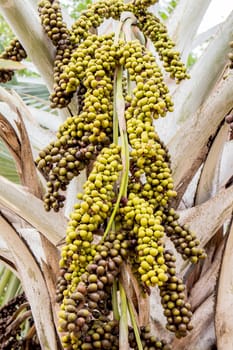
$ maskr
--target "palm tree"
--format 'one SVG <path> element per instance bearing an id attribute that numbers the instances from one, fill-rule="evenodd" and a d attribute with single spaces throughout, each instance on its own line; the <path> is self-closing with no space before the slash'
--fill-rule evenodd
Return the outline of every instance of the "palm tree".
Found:
<path id="1" fill-rule="evenodd" d="M 205 48 L 190 70 L 191 79 L 182 82 L 177 86 L 168 80 L 175 107 L 173 112 L 166 117 L 155 121 L 155 126 L 161 138 L 166 144 L 170 152 L 175 186 L 178 194 L 173 204 L 179 211 L 181 225 L 190 225 L 208 254 L 207 258 L 193 266 L 183 262 L 177 253 L 177 270 L 186 283 L 188 296 L 193 312 L 193 330 L 184 338 L 176 339 L 167 332 L 157 290 L 153 290 L 150 299 L 150 316 L 153 332 L 170 342 L 172 349 L 208 350 L 216 348 L 222 350 L 232 349 L 232 339 L 233 321 L 230 310 L 233 303 L 231 288 L 233 277 L 231 271 L 233 235 L 232 230 L 232 212 L 233 196 L 232 183 L 231 130 L 233 102 L 232 96 L 233 76 L 228 57 L 233 25 L 233 11 L 225 21 L 202 35 L 196 35 L 200 23 L 210 2 L 209 0 L 192 2 L 185 0 L 180 0 L 166 23 L 171 37 L 175 40 L 184 62 L 194 48 L 205 43 Z M 10 168 L 9 155 L 3 147 L 1 151 L 6 170 L 6 176 L 0 177 L 0 259 L 19 279 L 28 301 L 41 348 L 53 350 L 62 349 L 57 324 L 58 307 L 55 301 L 56 281 L 59 274 L 59 259 L 61 247 L 63 246 L 68 217 L 76 200 L 76 194 L 81 191 L 86 176 L 84 172 L 68 186 L 65 208 L 57 213 L 44 211 L 43 199 L 46 182 L 35 168 L 35 161 L 39 152 L 54 139 L 59 126 L 68 116 L 77 114 L 77 105 L 72 99 L 71 104 L 55 113 L 48 108 L 46 90 L 33 82 L 29 87 L 43 94 L 32 99 L 31 92 L 18 87 L 17 92 L 0 87 L 0 135 L 15 161 L 20 185 L 6 178 Z M 0 10 L 43 79 L 44 83 L 50 92 L 53 88 L 53 65 L 55 49 L 42 28 L 35 0 L 0 0 Z M 102 26 L 102 31 L 109 31 L 111 24 L 107 23 Z M 7 67 L 11 69 L 21 68 L 19 63 Z M 159 10 L 155 4 L 152 11 Z M 147 307 L 145 302 L 141 309 Z"/>

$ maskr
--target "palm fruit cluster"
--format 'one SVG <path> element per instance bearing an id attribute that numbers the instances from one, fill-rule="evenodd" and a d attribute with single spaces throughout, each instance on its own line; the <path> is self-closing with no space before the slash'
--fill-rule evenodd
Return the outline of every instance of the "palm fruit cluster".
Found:
<path id="1" fill-rule="evenodd" d="M 73 54 L 70 63 L 67 68 L 67 73 L 64 72 L 63 75 L 67 74 L 67 90 L 77 89 L 77 85 L 83 78 L 83 86 L 85 90 L 82 101 L 82 107 L 80 115 L 68 118 L 60 128 L 57 135 L 57 140 L 53 142 L 40 153 L 36 162 L 43 173 L 48 179 L 48 192 L 45 196 L 45 204 L 46 210 L 54 209 L 58 210 L 63 204 L 64 196 L 59 194 L 59 190 L 64 191 L 71 180 L 94 159 L 97 153 L 105 146 L 110 144 L 112 140 L 112 130 L 113 102 L 111 97 L 113 92 L 113 74 L 115 66 L 115 53 L 112 40 L 112 35 L 104 36 L 100 41 L 96 35 L 90 35 L 79 47 Z M 90 57 L 89 61 L 84 59 Z"/>
<path id="2" fill-rule="evenodd" d="M 89 5 L 87 10 L 82 12 L 80 16 L 77 20 L 72 27 L 72 33 L 71 38 L 72 42 L 76 43 L 80 43 L 84 39 L 86 39 L 91 29 L 97 28 L 103 23 L 104 19 L 112 18 L 118 20 L 120 17 L 121 13 L 127 9 L 127 7 L 122 0 L 101 0 L 91 5 Z"/>
<path id="3" fill-rule="evenodd" d="M 183 64 L 180 60 L 180 53 L 174 50 L 175 43 L 170 39 L 168 35 L 166 26 L 156 17 L 150 12 L 140 7 L 133 3 L 134 4 L 130 4 L 130 9 L 135 15 L 138 20 L 138 26 L 145 36 L 149 38 L 153 42 L 155 49 L 156 49 L 166 71 L 169 72 L 171 78 L 175 78 L 177 82 L 189 77 Z"/>
<path id="4" fill-rule="evenodd" d="M 66 24 L 63 20 L 63 18 L 59 0 L 41 0 L 38 5 L 38 9 L 41 20 L 42 25 L 45 31 L 55 47 L 56 51 L 54 62 L 54 84 L 53 91 L 50 96 L 51 106 L 53 108 L 57 107 L 60 108 L 66 107 L 70 102 L 73 94 L 68 94 L 65 90 L 63 86 L 65 82 L 62 78 L 63 69 L 65 65 L 69 62 L 73 47 L 70 40 L 70 32 Z"/>
<path id="5" fill-rule="evenodd" d="M 23 47 L 19 41 L 19 40 L 15 38 L 11 41 L 9 45 L 0 55 L 0 59 L 5 59 L 19 62 L 26 58 L 28 56 L 27 55 Z M 14 74 L 14 70 L 10 70 L 0 69 L 0 81 L 1 83 L 5 83 L 11 80 Z"/>
<path id="6" fill-rule="evenodd" d="M 51 106 L 51 108 L 63 108 L 67 106 L 70 102 L 73 95 L 73 94 L 69 93 L 65 91 L 66 82 L 64 79 L 62 73 L 63 75 L 64 66 L 69 62 L 72 51 L 72 46 L 71 46 L 69 41 L 67 40 L 61 40 L 58 44 L 56 49 L 56 53 L 54 63 L 54 84 L 53 91 L 50 96 Z"/>
<path id="7" fill-rule="evenodd" d="M 127 43 L 120 42 L 119 46 L 120 46 L 119 52 L 120 56 L 119 62 L 126 68 L 131 80 L 136 82 L 136 86 L 133 92 L 133 96 L 128 96 L 127 101 L 129 104 L 126 115 L 126 119 L 128 124 L 128 130 L 132 123 L 133 123 L 132 127 L 138 130 L 142 128 L 146 127 L 141 125 L 145 123 L 148 116 L 148 121 L 151 125 L 151 117 L 156 119 L 160 116 L 165 116 L 167 111 L 172 111 L 173 104 L 170 97 L 168 88 L 164 82 L 161 71 L 156 62 L 155 58 L 150 51 L 146 50 L 146 48 L 141 45 L 139 41 L 135 40 Z M 129 137 L 130 142 L 137 142 L 137 140 L 133 133 Z M 142 132 L 135 133 L 140 139 Z"/>
<path id="8" fill-rule="evenodd" d="M 63 20 L 60 4 L 58 0 L 41 0 L 39 3 L 39 12 L 41 19 L 42 26 L 56 48 L 56 57 L 54 61 L 54 88 L 50 98 L 52 108 L 65 108 L 70 102 L 74 92 L 66 89 L 67 81 L 67 74 L 64 73 L 66 67 L 70 60 L 71 55 L 82 41 L 88 38 L 93 28 L 97 28 L 104 20 L 106 18 L 113 18 L 118 19 L 125 8 L 123 1 L 116 1 L 112 0 L 104 1 L 100 1 L 87 9 L 72 26 L 71 30 L 69 30 Z M 75 80 L 72 70 L 68 75 L 68 79 Z"/>
<path id="9" fill-rule="evenodd" d="M 37 350 L 41 350 L 38 339 L 36 334 L 30 337 L 27 337 L 27 332 L 24 327 L 26 318 L 28 323 L 31 328 L 34 324 L 31 314 L 24 318 L 24 309 L 27 314 L 28 312 L 29 305 L 24 293 L 22 293 L 10 300 L 7 304 L 3 305 L 0 309 L 0 350 L 13 349 L 22 350 L 28 347 Z M 21 306 L 24 306 L 20 314 L 18 311 Z M 20 317 L 22 321 L 20 323 Z"/>
<path id="10" fill-rule="evenodd" d="M 92 321 L 89 328 L 84 337 L 80 339 L 80 343 L 82 343 L 82 350 L 102 349 L 106 349 L 119 350 L 119 327 L 117 322 L 113 320 L 114 321 L 109 321 L 106 317 L 102 316 L 101 318 Z"/>
<path id="11" fill-rule="evenodd" d="M 44 29 L 54 45 L 54 46 L 58 46 L 61 41 L 63 40 L 67 40 L 69 36 L 69 31 L 66 24 L 63 20 L 62 15 L 60 4 L 58 0 L 43 0 L 39 2 L 38 7 L 39 14 L 41 18 L 41 22 L 43 26 Z"/>
<path id="12" fill-rule="evenodd" d="M 124 233 L 118 233 L 110 232 L 108 238 L 104 241 L 97 244 L 92 248 L 95 252 L 91 260 L 87 266 L 84 273 L 78 277 L 71 279 L 68 288 L 69 292 L 64 294 L 59 317 L 59 326 L 63 335 L 62 339 L 64 348 L 71 342 L 75 350 L 77 345 L 82 344 L 81 349 L 103 348 L 110 349 L 111 347 L 118 349 L 117 345 L 118 343 L 116 337 L 109 336 L 112 332 L 113 328 L 118 327 L 118 323 L 110 319 L 110 313 L 112 309 L 111 294 L 111 289 L 115 279 L 119 274 L 121 265 L 127 254 L 127 249 L 130 243 Z M 88 340 L 94 329 L 97 325 L 109 333 L 107 337 L 104 333 L 92 337 Z M 60 296 L 62 283 L 61 275 L 58 288 L 57 295 Z M 68 277 L 63 272 L 63 279 Z M 93 343 L 88 345 L 83 345 L 90 342 Z M 95 341 L 99 343 L 98 347 Z"/>
<path id="13" fill-rule="evenodd" d="M 165 26 L 146 9 L 157 1 L 137 0 L 130 2 L 101 0 L 88 7 L 69 30 L 63 22 L 58 1 L 40 1 L 39 9 L 43 27 L 57 49 L 55 60 L 55 83 L 51 98 L 53 107 L 64 108 L 74 95 L 78 99 L 77 114 L 69 117 L 59 128 L 56 139 L 40 152 L 36 164 L 47 180 L 47 192 L 44 197 L 45 209 L 58 211 L 64 204 L 66 189 L 71 180 L 79 175 L 80 171 L 88 168 L 88 176 L 68 221 L 65 243 L 61 250 L 60 275 L 58 279 L 56 300 L 60 304 L 59 327 L 63 347 L 70 350 L 109 349 L 118 349 L 122 330 L 123 306 L 119 314 L 118 305 L 119 297 L 133 319 L 135 315 L 130 307 L 130 293 L 127 293 L 123 274 L 127 274 L 126 266 L 135 274 L 142 294 L 149 293 L 151 287 L 158 286 L 167 322 L 167 328 L 178 337 L 185 336 L 191 329 L 191 307 L 187 301 L 182 280 L 176 275 L 175 260 L 172 252 L 166 250 L 164 235 L 171 239 L 176 249 L 184 259 L 196 262 L 205 256 L 194 233 L 178 223 L 178 215 L 170 205 L 176 196 L 172 176 L 169 152 L 155 130 L 154 121 L 173 111 L 173 102 L 156 59 L 140 40 L 141 34 L 151 39 L 166 71 L 178 82 L 189 77 Z M 168 344 L 152 336 L 147 326 L 139 327 L 132 322 L 123 325 L 128 331 L 129 344 L 132 349 L 138 349 L 140 340 L 142 349 L 169 349 Z M 96 35 L 99 25 L 108 17 L 123 22 L 119 34 Z M 138 19 L 132 40 L 124 33 L 124 20 L 120 18 L 123 11 L 129 11 Z M 123 300 L 123 291 L 126 296 L 126 306 Z"/>
<path id="14" fill-rule="evenodd" d="M 97 158 L 93 168 L 84 186 L 84 193 L 79 195 L 79 199 L 83 202 L 75 204 L 75 209 L 70 215 L 70 219 L 67 229 L 66 244 L 62 251 L 62 258 L 59 266 L 67 270 L 66 276 L 71 282 L 71 289 L 75 289 L 80 277 L 84 273 L 87 265 L 93 258 L 95 250 L 92 244 L 94 233 L 101 229 L 104 222 L 111 214 L 115 195 L 114 190 L 114 186 L 122 168 L 120 157 L 120 147 L 112 144 L 109 148 L 104 148 Z"/>
<path id="15" fill-rule="evenodd" d="M 171 350 L 170 346 L 164 340 L 160 340 L 156 337 L 151 335 L 151 331 L 149 326 L 145 326 L 147 327 L 141 327 L 140 332 L 140 336 L 142 341 L 142 345 L 144 350 L 160 350 L 158 349 L 165 350 Z M 138 350 L 138 347 L 136 342 L 135 335 L 132 328 L 130 328 L 129 333 L 129 341 L 130 347 L 136 350 Z"/>
<path id="16" fill-rule="evenodd" d="M 183 225 L 183 226 L 178 223 L 179 216 L 172 207 L 166 213 L 165 224 L 165 228 L 167 236 L 169 237 L 175 246 L 177 251 L 181 254 L 183 259 L 185 260 L 189 259 L 192 263 L 196 263 L 199 259 L 205 258 L 205 254 L 202 248 L 199 248 L 200 242 L 197 238 L 195 233 L 189 229 L 188 225 Z"/>
<path id="17" fill-rule="evenodd" d="M 165 283 L 161 286 L 159 286 L 162 306 L 164 310 L 164 314 L 167 319 L 167 329 L 175 334 L 178 338 L 186 336 L 188 331 L 192 330 L 191 319 L 192 315 L 191 306 L 186 300 L 185 287 L 182 280 L 176 276 L 175 258 L 174 254 L 170 251 L 165 251 L 164 256 L 165 262 L 168 269 L 167 272 L 168 278 Z"/>
<path id="18" fill-rule="evenodd" d="M 135 261 L 138 265 L 138 270 L 142 282 L 149 286 L 162 285 L 167 279 L 167 273 L 166 275 L 167 268 L 163 255 L 163 245 L 161 240 L 164 234 L 164 229 L 161 223 L 161 217 L 155 213 L 154 214 L 153 206 L 143 199 L 133 193 L 129 193 L 127 205 L 121 208 L 123 227 L 131 232 L 137 240 L 137 244 L 136 248 L 137 254 Z"/>
<path id="19" fill-rule="evenodd" d="M 50 143 L 44 150 L 40 151 L 36 163 L 38 167 L 42 172 L 46 179 L 48 180 L 47 185 L 48 190 L 44 197 L 44 205 L 46 210 L 48 211 L 52 208 L 54 211 L 58 211 L 64 204 L 65 197 L 62 191 L 66 191 L 67 186 L 74 177 L 79 175 L 80 171 L 84 169 L 96 156 L 99 150 L 99 144 L 95 146 L 81 140 L 77 140 L 75 137 L 69 138 L 69 131 L 66 129 L 73 126 L 81 126 L 78 117 L 71 117 L 66 120 L 65 125 L 62 125 L 58 134 L 58 139 Z"/>
<path id="20" fill-rule="evenodd" d="M 24 293 L 20 294 L 16 297 L 12 299 L 11 299 L 9 303 L 5 305 L 0 308 L 0 333 L 3 338 L 3 336 L 6 330 L 6 326 L 13 315 L 19 307 L 22 304 L 26 302 L 26 298 Z"/>
<path id="21" fill-rule="evenodd" d="M 134 0 L 130 3 L 130 6 L 133 6 L 139 10 L 144 10 L 149 7 L 157 3 L 159 1 L 157 0 Z"/>

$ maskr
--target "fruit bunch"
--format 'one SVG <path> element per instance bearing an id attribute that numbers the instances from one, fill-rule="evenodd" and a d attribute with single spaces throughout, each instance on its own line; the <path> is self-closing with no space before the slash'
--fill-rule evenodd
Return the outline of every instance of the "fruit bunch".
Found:
<path id="1" fill-rule="evenodd" d="M 10 43 L 9 45 L 0 56 L 0 59 L 5 59 L 19 62 L 26 58 L 28 56 L 27 55 L 24 49 L 18 39 L 13 39 Z M 0 69 L 0 81 L 1 83 L 5 83 L 11 80 L 14 74 L 14 72 L 15 71 L 11 70 Z"/>
<path id="2" fill-rule="evenodd" d="M 172 207 L 166 213 L 165 224 L 165 228 L 167 235 L 171 240 L 175 246 L 177 251 L 181 254 L 184 260 L 189 259 L 192 263 L 196 263 L 199 258 L 203 258 L 203 250 L 199 248 L 200 243 L 196 236 L 194 232 L 189 229 L 188 225 L 181 226 L 178 222 L 179 216 Z"/>
<path id="3" fill-rule="evenodd" d="M 34 321 L 32 315 L 30 311 L 29 304 L 24 293 L 18 295 L 12 299 L 5 305 L 1 306 L 0 311 L 0 350 L 11 349 L 15 349 L 22 350 L 28 347 L 37 350 L 41 350 L 38 339 L 35 332 L 31 331 L 34 329 Z M 28 329 L 25 331 L 25 320 L 28 325 Z M 30 336 L 27 335 L 31 332 Z"/>
<path id="4" fill-rule="evenodd" d="M 54 84 L 53 91 L 50 96 L 51 106 L 53 108 L 57 107 L 62 108 L 68 105 L 71 100 L 72 96 L 68 93 L 67 93 L 63 87 L 64 81 L 62 78 L 63 67 L 69 62 L 73 46 L 70 41 L 70 32 L 66 24 L 63 20 L 63 18 L 59 0 L 41 0 L 38 5 L 38 9 L 41 20 L 42 25 L 45 31 L 55 47 L 56 47 L 56 52 L 54 62 Z"/>
<path id="5" fill-rule="evenodd" d="M 137 313 L 140 308 L 140 300 L 132 300 L 127 281 L 129 270 L 135 275 L 142 299 L 151 287 L 158 286 L 167 322 L 167 328 L 178 337 L 185 336 L 191 329 L 191 307 L 186 299 L 184 283 L 176 274 L 175 258 L 172 252 L 166 250 L 165 236 L 171 239 L 178 253 L 194 263 L 206 256 L 194 234 L 188 227 L 179 225 L 177 212 L 172 208 L 172 201 L 176 196 L 172 176 L 169 152 L 155 131 L 154 120 L 173 110 L 173 103 L 161 70 L 154 56 L 141 42 L 142 34 L 152 41 L 166 72 L 178 82 L 189 77 L 164 24 L 147 9 L 157 1 L 139 0 L 129 2 L 106 0 L 99 1 L 88 7 L 70 29 L 64 24 L 58 1 L 41 0 L 39 4 L 39 11 L 43 27 L 56 48 L 54 76 L 54 90 L 51 95 L 52 107 L 62 108 L 68 105 L 73 96 L 78 97 L 77 115 L 70 116 L 59 128 L 56 139 L 40 152 L 36 164 L 47 180 L 47 192 L 44 197 L 45 209 L 58 211 L 63 206 L 67 187 L 72 179 L 78 176 L 83 169 L 88 169 L 87 180 L 83 187 L 83 192 L 77 195 L 78 200 L 68 222 L 65 243 L 61 251 L 60 270 L 57 286 L 57 301 L 60 305 L 59 326 L 63 347 L 67 349 L 118 349 L 123 333 L 132 349 L 169 349 L 168 345 L 151 335 L 147 324 L 138 324 Z M 116 34 L 97 35 L 97 29 L 104 19 L 112 18 L 120 22 Z M 124 23 L 130 18 L 134 21 L 134 27 L 130 34 Z M 124 19 L 120 16 L 125 10 L 128 14 Z M 126 319 L 129 312 L 131 323 Z"/>
<path id="6" fill-rule="evenodd" d="M 164 254 L 165 263 L 167 267 L 167 275 L 168 277 L 166 281 L 163 285 L 159 286 L 162 305 L 164 309 L 164 314 L 167 319 L 167 329 L 175 333 L 176 337 L 180 338 L 186 336 L 188 331 L 192 330 L 191 320 L 192 314 L 191 309 L 191 305 L 184 299 L 186 299 L 184 291 L 185 287 L 182 280 L 176 276 L 175 262 L 176 260 L 174 254 L 170 251 L 165 251 Z"/>
<path id="7" fill-rule="evenodd" d="M 119 232 L 117 235 L 111 231 L 107 240 L 96 245 L 92 260 L 86 267 L 85 272 L 78 276 L 71 278 L 72 282 L 68 287 L 69 290 L 61 305 L 61 310 L 59 314 L 60 318 L 60 331 L 67 333 L 62 339 L 64 343 L 64 347 L 71 342 L 75 345 L 80 344 L 83 349 L 82 340 L 80 343 L 80 336 L 84 339 L 101 320 L 103 328 L 110 327 L 110 334 L 112 326 L 119 326 L 116 320 L 113 322 L 110 317 L 110 313 L 112 308 L 111 292 L 114 281 L 119 275 L 121 266 L 124 258 L 126 257 L 126 253 L 129 243 L 124 234 Z M 101 342 L 100 336 L 93 339 L 99 341 L 102 346 L 106 346 L 105 341 L 108 340 L 110 346 L 117 345 L 115 337 L 109 339 L 104 336 Z M 96 347 L 92 339 L 94 348 Z M 66 274 L 63 278 L 67 279 Z"/>
<path id="8" fill-rule="evenodd" d="M 75 288 L 75 282 L 79 276 L 81 276 L 85 269 L 88 263 L 92 260 L 96 250 L 92 246 L 93 234 L 102 228 L 106 219 L 110 216 L 113 206 L 113 201 L 115 196 L 114 189 L 115 184 L 119 176 L 119 173 L 122 169 L 120 154 L 120 147 L 113 144 L 108 148 L 103 148 L 96 160 L 93 168 L 84 186 L 84 193 L 79 195 L 79 199 L 83 202 L 75 204 L 75 208 L 69 217 L 71 218 L 67 228 L 66 245 L 62 251 L 62 259 L 60 263 L 61 267 L 66 267 L 68 272 L 72 271 L 71 280 L 71 288 Z"/>
<path id="9" fill-rule="evenodd" d="M 82 12 L 80 16 L 74 24 L 73 23 L 72 29 L 71 40 L 75 43 L 79 44 L 82 40 L 87 38 L 91 30 L 96 29 L 102 24 L 105 19 L 111 18 L 119 20 L 120 16 L 122 12 L 127 10 L 127 6 L 123 0 L 101 0 L 89 6 L 87 10 Z"/>
<path id="10" fill-rule="evenodd" d="M 150 327 L 148 326 L 144 327 L 141 327 L 140 332 L 140 334 L 142 342 L 143 349 L 157 350 L 161 349 L 162 350 L 170 350 L 170 346 L 163 340 L 162 341 L 157 338 L 157 337 L 151 335 Z M 136 342 L 135 335 L 132 328 L 130 328 L 129 335 L 129 343 L 131 348 L 137 350 L 138 350 L 138 347 Z"/>
<path id="11" fill-rule="evenodd" d="M 39 14 L 41 18 L 41 22 L 46 33 L 54 45 L 54 46 L 58 46 L 60 42 L 64 40 L 64 41 L 68 39 L 69 35 L 69 31 L 66 24 L 63 20 L 62 13 L 59 1 L 57 0 L 43 0 L 39 2 L 38 7 Z"/>
<path id="12" fill-rule="evenodd" d="M 150 38 L 158 54 L 160 59 L 163 63 L 165 70 L 169 73 L 171 78 L 176 79 L 176 83 L 177 82 L 189 77 L 184 66 L 180 60 L 180 52 L 173 50 L 175 43 L 170 39 L 168 35 L 166 26 L 157 18 L 151 13 L 147 10 L 141 8 L 132 4 L 131 7 L 133 12 L 138 20 L 138 27 L 143 33 L 146 37 Z"/>

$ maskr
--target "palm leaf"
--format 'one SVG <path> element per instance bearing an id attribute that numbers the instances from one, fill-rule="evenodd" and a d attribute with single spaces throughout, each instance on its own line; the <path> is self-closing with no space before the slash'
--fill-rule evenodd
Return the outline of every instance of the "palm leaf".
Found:
<path id="1" fill-rule="evenodd" d="M 1 140 L 0 141 L 0 175 L 7 178 L 9 180 L 16 183 L 19 183 L 19 178 L 16 169 L 14 161 L 8 150 Z"/>
<path id="2" fill-rule="evenodd" d="M 42 81 L 40 83 L 40 78 L 30 77 L 29 78 L 17 80 L 15 79 L 10 82 L 6 84 L 4 84 L 4 87 L 8 89 L 12 89 L 16 91 L 24 101 L 26 104 L 34 107 L 44 111 L 48 111 L 51 112 L 50 106 L 49 103 L 49 92 L 48 90 Z M 38 81 L 39 78 L 39 83 Z"/>

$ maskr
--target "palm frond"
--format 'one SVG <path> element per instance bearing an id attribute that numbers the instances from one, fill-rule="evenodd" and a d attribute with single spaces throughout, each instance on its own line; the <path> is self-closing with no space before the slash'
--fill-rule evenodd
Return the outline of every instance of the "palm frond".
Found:
<path id="1" fill-rule="evenodd" d="M 19 183 L 19 177 L 17 173 L 14 161 L 8 150 L 1 140 L 0 141 L 0 175 L 15 183 Z"/>
<path id="2" fill-rule="evenodd" d="M 36 81 L 40 78 L 31 77 L 20 81 L 15 80 L 11 81 L 6 84 L 4 84 L 4 87 L 8 89 L 12 89 L 16 91 L 24 101 L 26 104 L 34 107 L 39 109 L 43 111 L 47 111 L 51 112 L 50 106 L 49 103 L 49 94 L 48 90 L 42 81 Z"/>

